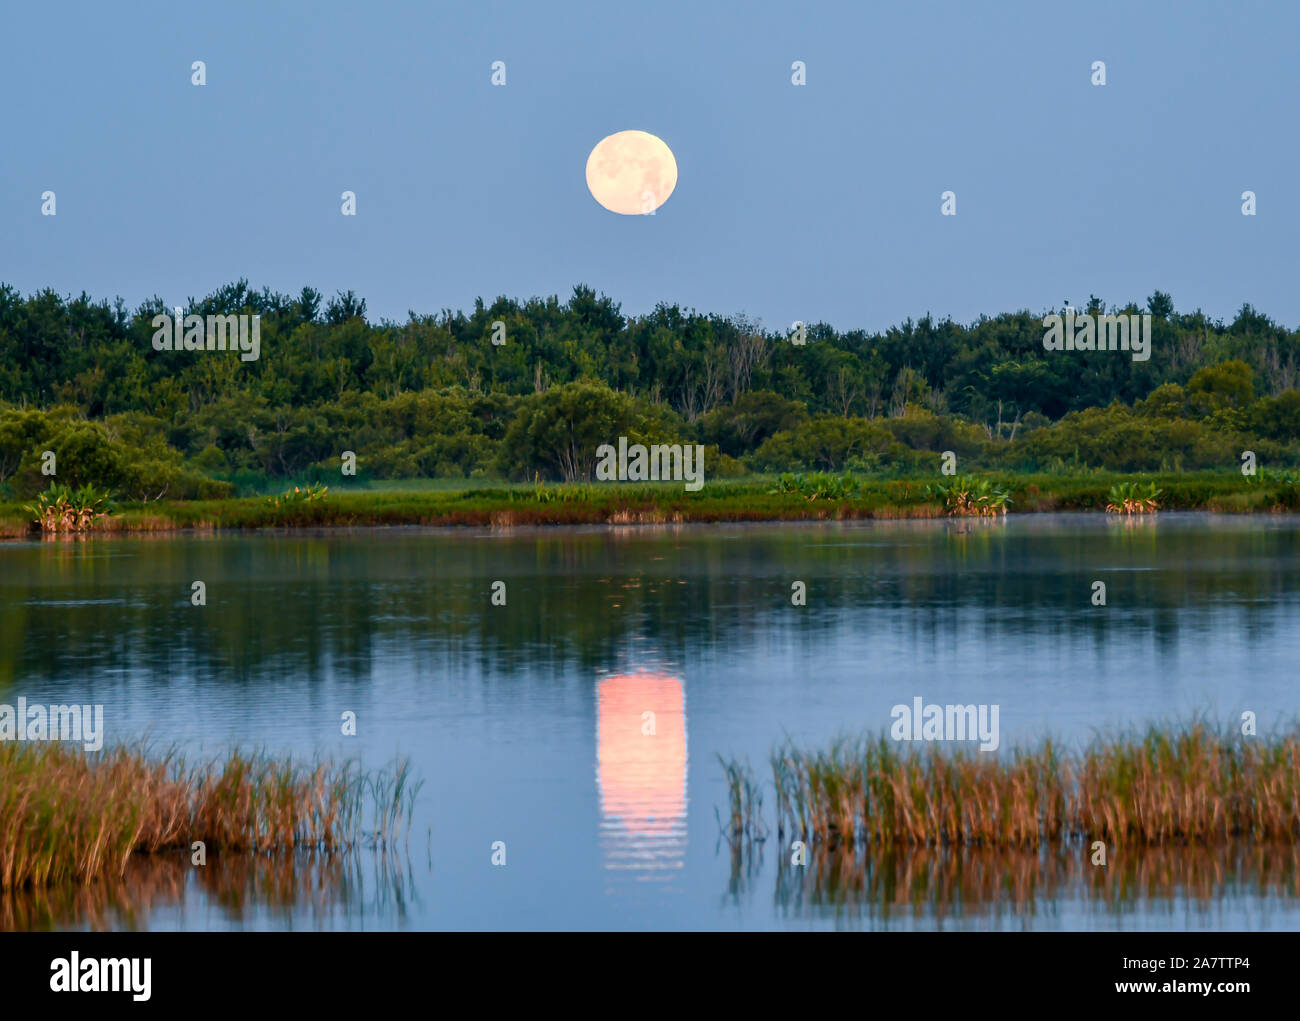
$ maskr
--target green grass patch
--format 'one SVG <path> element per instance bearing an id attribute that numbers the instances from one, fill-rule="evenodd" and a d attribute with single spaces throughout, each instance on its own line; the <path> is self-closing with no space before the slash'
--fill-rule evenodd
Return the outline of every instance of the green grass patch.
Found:
<path id="1" fill-rule="evenodd" d="M 700 492 L 686 492 L 680 483 L 513 483 L 467 479 L 415 480 L 383 487 L 316 490 L 311 499 L 283 488 L 267 496 L 224 499 L 116 504 L 114 513 L 92 523 L 96 533 L 184 529 L 279 528 L 398 525 L 484 526 L 809 520 L 940 517 L 954 512 L 950 480 L 930 474 L 909 478 L 810 475 L 756 476 L 707 483 Z M 1283 476 L 1254 482 L 1234 472 L 1137 475 L 1094 473 L 1078 476 L 994 473 L 962 477 L 966 485 L 995 494 L 1010 513 L 1065 511 L 1105 511 L 1117 487 L 1158 492 L 1158 509 L 1252 513 L 1300 510 L 1300 484 Z M 0 503 L 0 536 L 19 537 L 36 532 L 32 513 L 16 502 Z"/>

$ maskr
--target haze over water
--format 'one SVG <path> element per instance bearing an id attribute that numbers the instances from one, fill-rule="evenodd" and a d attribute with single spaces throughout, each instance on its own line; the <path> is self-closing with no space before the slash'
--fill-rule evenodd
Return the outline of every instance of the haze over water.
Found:
<path id="1" fill-rule="evenodd" d="M 0 703 L 102 703 L 109 743 L 144 738 L 200 756 L 237 746 L 360 757 L 371 767 L 405 754 L 423 782 L 407 851 L 396 866 L 367 854 L 341 867 L 299 859 L 283 864 L 227 862 L 203 875 L 172 861 L 141 866 L 100 904 L 58 894 L 39 907 L 0 908 L 0 926 L 93 925 L 104 911 L 132 910 L 130 925 L 195 928 L 769 928 L 773 927 L 1298 928 L 1292 849 L 1114 851 L 1106 877 L 1087 867 L 1083 848 L 1029 855 L 901 851 L 854 862 L 822 856 L 798 873 L 774 838 L 734 862 L 714 814 L 727 808 L 719 756 L 747 756 L 765 781 L 767 753 L 784 737 L 816 747 L 839 735 L 886 731 L 896 703 L 988 703 L 1000 706 L 1001 754 L 1049 735 L 1069 742 L 1205 713 L 1217 724 L 1254 710 L 1264 733 L 1295 716 L 1294 665 L 1300 658 L 1300 518 L 1160 514 L 1157 519 L 1125 523 L 1093 515 L 1014 516 L 994 523 L 923 522 L 502 530 L 395 529 L 0 544 Z M 207 583 L 207 606 L 190 605 L 192 581 Z M 790 605 L 793 581 L 807 583 L 807 607 Z M 507 843 L 506 867 L 490 865 L 492 842 Z M 357 737 L 340 734 L 344 711 L 357 713 Z M 491 605 L 492 582 L 506 582 L 507 605 Z M 1107 606 L 1090 603 L 1095 580 L 1107 583 Z"/>

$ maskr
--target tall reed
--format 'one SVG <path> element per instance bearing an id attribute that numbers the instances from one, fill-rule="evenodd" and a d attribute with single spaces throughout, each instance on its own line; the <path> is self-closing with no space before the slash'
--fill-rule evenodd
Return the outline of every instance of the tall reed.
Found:
<path id="1" fill-rule="evenodd" d="M 715 808 L 715 813 L 722 833 L 734 851 L 739 849 L 742 845 L 765 840 L 767 836 L 762 810 L 762 788 L 748 762 L 728 761 L 718 756 L 723 768 L 728 790 L 729 810 L 725 822 Z"/>
<path id="2" fill-rule="evenodd" d="M 398 839 L 408 821 L 418 784 L 411 784 L 408 762 L 398 762 L 391 771 L 364 773 L 354 762 L 298 764 L 261 753 L 234 752 L 223 761 L 190 765 L 175 752 L 152 758 L 143 748 L 117 747 L 92 755 L 55 743 L 27 744 L 4 742 L 0 744 L 0 889 L 89 881 L 108 875 L 120 876 L 133 854 L 185 848 L 201 840 L 209 851 L 227 850 L 265 853 L 304 849 L 331 851 L 354 847 L 365 841 L 384 846 Z"/>
<path id="3" fill-rule="evenodd" d="M 1272 737 L 1242 737 L 1229 730 L 1218 734 L 1200 720 L 1172 730 L 1153 727 L 1143 734 L 1098 738 L 1078 753 L 1068 753 L 1051 741 L 1001 757 L 962 750 L 917 749 L 884 738 L 839 740 L 823 751 L 804 751 L 787 742 L 771 755 L 778 835 L 837 843 L 1029 847 L 1073 837 L 1151 844 L 1210 841 L 1234 837 L 1293 842 L 1300 836 L 1300 728 Z"/>

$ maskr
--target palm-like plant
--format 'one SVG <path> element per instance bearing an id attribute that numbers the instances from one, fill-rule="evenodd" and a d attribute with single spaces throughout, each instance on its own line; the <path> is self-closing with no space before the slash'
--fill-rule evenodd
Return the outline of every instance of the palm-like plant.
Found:
<path id="1" fill-rule="evenodd" d="M 283 504 L 290 504 L 311 503 L 323 501 L 328 491 L 328 487 L 318 483 L 313 483 L 304 488 L 295 486 L 292 491 L 286 491 L 279 496 L 267 498 L 267 503 L 272 506 L 279 506 Z"/>
<path id="2" fill-rule="evenodd" d="M 1113 485 L 1110 490 L 1106 509 L 1108 513 L 1142 514 L 1158 512 L 1158 498 L 1162 492 L 1151 482 L 1144 488 L 1138 483 L 1127 481 Z"/>
<path id="3" fill-rule="evenodd" d="M 1262 484 L 1266 483 L 1288 485 L 1295 485 L 1300 484 L 1300 471 L 1292 470 L 1279 470 L 1261 467 L 1255 474 L 1245 476 L 1246 484 Z"/>
<path id="4" fill-rule="evenodd" d="M 91 528 L 96 520 L 111 515 L 110 494 L 91 485 L 85 485 L 75 490 L 69 486 L 56 483 L 37 495 L 36 503 L 27 505 L 26 509 L 35 515 L 35 520 L 43 532 L 53 533 L 66 532 L 82 532 Z"/>
<path id="5" fill-rule="evenodd" d="M 817 471 L 806 475 L 802 473 L 784 473 L 780 475 L 774 488 L 768 491 L 771 494 L 797 493 L 809 501 L 821 499 L 848 499 L 859 491 L 859 483 L 853 476 L 847 473 L 837 477 L 829 473 Z"/>
<path id="6" fill-rule="evenodd" d="M 1007 507 L 1013 502 L 1007 490 L 985 479 L 972 476 L 959 475 L 953 477 L 951 481 L 926 487 L 928 494 L 939 497 L 948 516 L 974 516 L 989 517 L 1007 514 Z"/>

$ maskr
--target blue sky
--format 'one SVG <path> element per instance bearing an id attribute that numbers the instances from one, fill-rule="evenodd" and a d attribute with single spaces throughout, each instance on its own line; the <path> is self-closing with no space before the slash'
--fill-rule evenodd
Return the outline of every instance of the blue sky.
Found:
<path id="1" fill-rule="evenodd" d="M 798 319 L 875 330 L 927 312 L 961 319 L 1100 296 L 1110 304 L 1169 290 L 1177 308 L 1230 318 L 1244 301 L 1292 327 L 1300 325 L 1296 261 L 1300 8 L 1296 3 L 716 3 L 317 3 L 31 4 L 6 10 L 0 173 L 0 279 L 18 287 L 177 303 L 240 277 L 283 291 L 352 289 L 367 299 L 371 319 L 470 307 L 476 296 L 561 294 L 585 282 L 641 314 L 662 300 L 724 314 L 746 312 L 776 330 Z M 584 186 L 585 159 L 597 140 L 629 127 L 650 131 L 669 143 L 679 163 L 678 189 L 654 217 L 621 217 L 598 206 Z M 940 216 L 940 192 L 956 192 L 957 217 Z M 1258 216 L 1241 216 L 1241 192 L 1257 192 Z M 343 190 L 356 191 L 358 216 L 340 215 Z M 190 85 L 192 61 L 206 61 L 208 85 Z M 57 192 L 57 216 L 41 216 L 41 192 Z M 507 86 L 490 85 L 492 61 L 506 61 Z M 791 85 L 791 61 L 807 63 L 807 86 Z M 1092 61 L 1106 61 L 1107 85 L 1090 85 Z"/>

